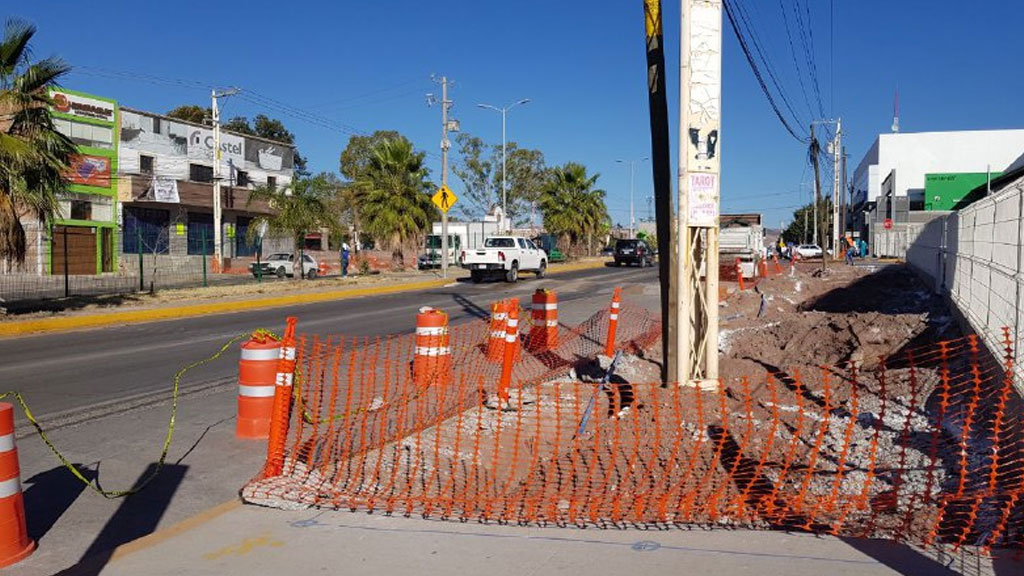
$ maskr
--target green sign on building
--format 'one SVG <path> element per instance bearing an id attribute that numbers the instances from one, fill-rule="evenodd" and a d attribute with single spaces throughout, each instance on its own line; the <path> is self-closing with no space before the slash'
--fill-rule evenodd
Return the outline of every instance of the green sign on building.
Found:
<path id="1" fill-rule="evenodd" d="M 926 211 L 949 211 L 971 191 L 987 182 L 989 178 L 994 179 L 1002 174 L 1000 171 L 990 173 L 945 173 L 925 174 L 924 207 Z"/>

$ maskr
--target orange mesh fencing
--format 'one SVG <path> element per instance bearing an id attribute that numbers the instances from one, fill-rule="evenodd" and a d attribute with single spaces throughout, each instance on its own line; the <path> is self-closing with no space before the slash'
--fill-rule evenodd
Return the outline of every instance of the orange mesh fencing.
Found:
<path id="1" fill-rule="evenodd" d="M 1024 548 L 1024 406 L 1013 384 L 1013 354 L 1008 331 L 1005 358 L 993 361 L 974 336 L 911 350 L 875 362 L 787 371 L 773 368 L 724 384 L 718 392 L 611 378 L 607 385 L 570 372 L 600 352 L 608 318 L 605 310 L 574 330 L 563 329 L 557 350 L 536 357 L 526 350 L 516 366 L 509 404 L 494 400 L 500 366 L 485 359 L 489 325 L 484 321 L 451 327 L 454 373 L 449 386 L 417 387 L 410 376 L 411 344 L 408 336 L 363 339 L 299 337 L 295 396 L 283 475 L 255 478 L 242 492 L 247 501 L 273 506 L 311 506 L 529 524 L 621 526 L 717 525 L 788 529 L 857 537 L 879 537 L 925 545 Z M 641 352 L 655 345 L 660 328 L 649 312 L 623 304 L 616 347 Z"/>

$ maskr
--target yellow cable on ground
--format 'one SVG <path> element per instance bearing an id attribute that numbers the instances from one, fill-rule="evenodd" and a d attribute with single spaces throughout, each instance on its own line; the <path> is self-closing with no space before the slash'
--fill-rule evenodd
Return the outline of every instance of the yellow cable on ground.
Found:
<path id="1" fill-rule="evenodd" d="M 192 369 L 206 364 L 217 359 L 234 344 L 249 337 L 249 332 L 230 339 L 216 353 L 209 357 L 192 363 L 179 370 L 174 377 L 172 393 L 172 407 L 168 430 L 157 465 L 149 475 L 142 479 L 138 485 L 130 489 L 124 490 L 104 490 L 84 476 L 55 446 L 47 436 L 29 408 L 22 394 L 16 390 L 0 394 L 0 400 L 12 395 L 18 401 L 28 421 L 32 424 L 36 431 L 47 446 L 67 469 L 77 478 L 97 493 L 109 499 L 119 498 L 138 493 L 148 485 L 160 472 L 165 463 L 172 441 L 177 412 L 180 383 L 182 376 Z M 255 333 L 272 334 L 268 331 L 260 329 Z"/>

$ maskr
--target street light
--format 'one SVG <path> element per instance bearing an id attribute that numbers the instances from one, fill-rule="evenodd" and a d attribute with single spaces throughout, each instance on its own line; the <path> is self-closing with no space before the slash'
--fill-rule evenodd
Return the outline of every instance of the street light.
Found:
<path id="1" fill-rule="evenodd" d="M 518 101 L 510 105 L 500 108 L 487 104 L 478 104 L 478 108 L 490 109 L 501 113 L 502 117 L 502 204 L 503 218 L 507 218 L 507 184 L 506 161 L 506 118 L 507 112 L 516 106 L 529 103 L 530 99 L 526 98 Z"/>
<path id="2" fill-rule="evenodd" d="M 616 162 L 621 163 L 628 164 L 630 169 L 630 238 L 635 237 L 634 201 L 634 169 L 636 164 L 642 162 L 649 160 L 648 156 L 635 160 L 631 160 L 617 159 Z"/>

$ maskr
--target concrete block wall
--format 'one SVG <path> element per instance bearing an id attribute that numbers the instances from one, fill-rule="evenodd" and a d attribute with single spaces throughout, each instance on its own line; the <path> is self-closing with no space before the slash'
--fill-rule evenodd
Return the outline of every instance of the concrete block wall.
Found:
<path id="1" fill-rule="evenodd" d="M 1010 327 L 1014 343 L 1017 387 L 1024 393 L 1024 369 L 1021 365 L 1022 355 L 1018 352 L 1024 344 L 1021 332 L 1024 328 L 1024 177 L 993 196 L 981 200 L 963 209 L 928 223 L 908 249 L 907 263 L 929 280 L 936 291 L 947 295 L 961 315 L 982 338 L 992 353 L 999 359 L 1004 356 L 1003 327 Z"/>

